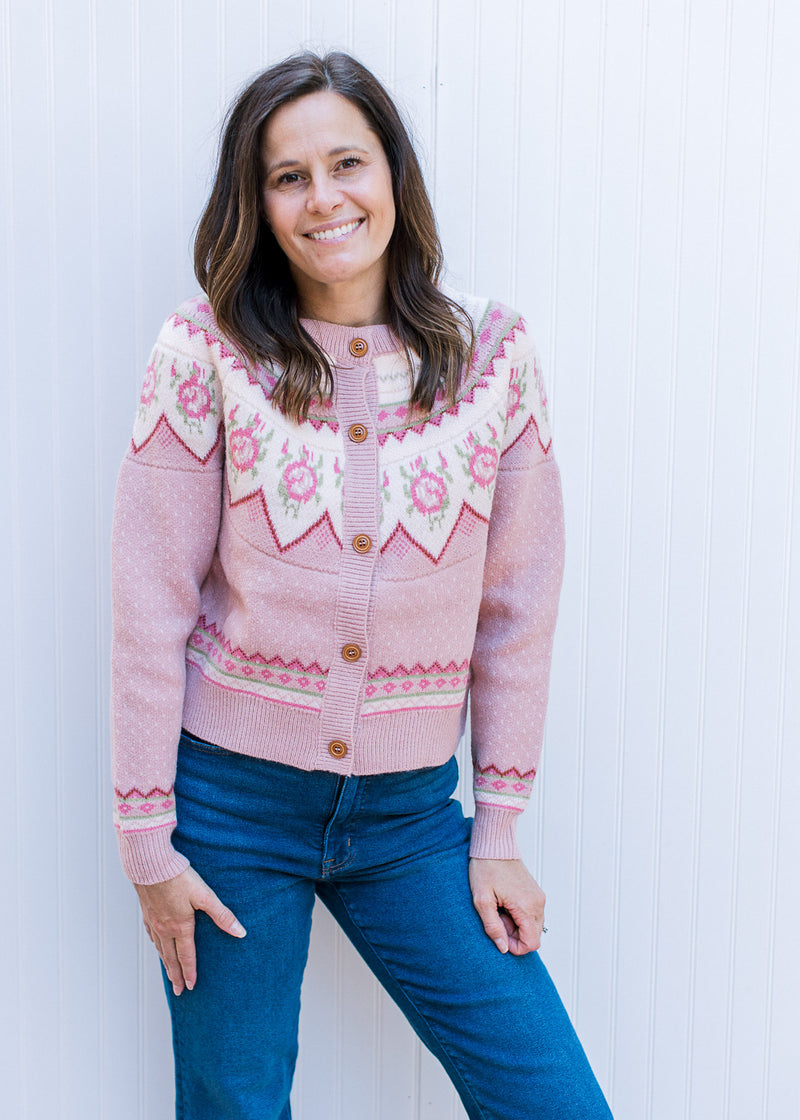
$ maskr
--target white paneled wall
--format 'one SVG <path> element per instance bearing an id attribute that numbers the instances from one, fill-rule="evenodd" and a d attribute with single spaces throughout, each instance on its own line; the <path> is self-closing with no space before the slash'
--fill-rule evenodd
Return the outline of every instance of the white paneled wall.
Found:
<path id="1" fill-rule="evenodd" d="M 800 9 L 795 0 L 65 0 L 1 0 L 0 303 L 3 312 L 2 585 L 6 590 L 1 690 L 4 781 L 0 785 L 0 959 L 5 961 L 0 1048 L 1 1113 L 13 1120 L 168 1120 L 172 1107 L 170 1037 L 154 955 L 138 923 L 135 896 L 119 872 L 110 814 L 108 750 L 108 544 L 112 494 L 146 357 L 161 320 L 196 287 L 190 268 L 190 236 L 207 191 L 218 124 L 228 99 L 253 72 L 302 45 L 350 48 L 386 79 L 413 120 L 455 284 L 510 301 L 528 316 L 547 371 L 568 516 L 568 566 L 556 650 L 544 770 L 520 831 L 530 863 L 549 894 L 545 956 L 619 1120 L 796 1120 L 800 1114 L 800 875 L 800 487 L 797 483 L 800 373 Z M 450 1120 L 464 1115 L 448 1084 L 326 916 L 317 913 L 306 985 L 295 1106 L 297 1120 Z"/>

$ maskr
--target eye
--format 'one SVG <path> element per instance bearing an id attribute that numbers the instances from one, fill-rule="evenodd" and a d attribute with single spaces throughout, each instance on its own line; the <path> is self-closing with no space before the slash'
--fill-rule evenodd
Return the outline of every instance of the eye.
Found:
<path id="1" fill-rule="evenodd" d="M 346 170 L 352 169 L 362 164 L 363 162 L 358 156 L 349 156 L 343 158 L 338 165 L 339 169 Z"/>
<path id="2" fill-rule="evenodd" d="M 297 172 L 283 172 L 275 181 L 276 186 L 289 185 L 293 185 L 299 182 L 301 178 L 300 174 Z"/>

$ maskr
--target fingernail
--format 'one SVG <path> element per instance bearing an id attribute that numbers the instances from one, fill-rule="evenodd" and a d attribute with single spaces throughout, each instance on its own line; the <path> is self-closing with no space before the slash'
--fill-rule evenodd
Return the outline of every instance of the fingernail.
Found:
<path id="1" fill-rule="evenodd" d="M 173 984 L 173 991 L 175 996 L 179 996 L 181 994 L 180 990 L 176 984 Z"/>
<path id="2" fill-rule="evenodd" d="M 507 943 L 501 938 L 498 938 L 493 941 L 501 953 L 507 953 L 508 949 Z"/>
<path id="3" fill-rule="evenodd" d="M 235 920 L 231 928 L 230 932 L 235 936 L 239 937 L 243 937 L 247 934 L 245 929 L 238 920 Z"/>
<path id="4" fill-rule="evenodd" d="M 186 988 L 191 991 L 191 989 L 192 991 L 194 986 L 194 982 L 191 982 L 187 981 L 186 984 Z"/>

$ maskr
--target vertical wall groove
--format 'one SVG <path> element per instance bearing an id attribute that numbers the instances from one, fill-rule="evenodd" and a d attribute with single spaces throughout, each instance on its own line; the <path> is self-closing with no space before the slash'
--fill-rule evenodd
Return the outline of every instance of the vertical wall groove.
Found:
<path id="1" fill-rule="evenodd" d="M 97 0 L 89 0 L 90 60 L 88 87 L 88 141 L 89 161 L 88 221 L 89 231 L 88 276 L 92 306 L 101 289 L 99 196 L 98 51 Z M 92 498 L 94 533 L 94 558 L 93 571 L 97 576 L 105 570 L 103 559 L 107 548 L 100 529 L 103 524 L 102 459 L 98 434 L 101 430 L 100 355 L 98 320 L 95 316 L 89 328 L 90 377 L 94 439 L 92 460 L 93 466 Z M 107 1018 L 106 1014 L 107 996 L 105 981 L 108 966 L 105 880 L 106 870 L 104 854 L 107 823 L 103 811 L 97 813 L 95 832 L 98 857 L 96 873 L 98 945 L 96 1022 L 100 1041 L 106 1039 Z M 106 717 L 104 658 L 98 656 L 95 669 L 96 722 L 97 732 L 94 748 L 95 766 L 95 802 L 102 809 L 111 802 L 107 786 L 108 721 Z M 104 649 L 104 587 L 100 578 L 96 578 L 94 593 L 95 620 L 94 647 L 97 651 Z M 101 1041 L 92 1071 L 102 1107 L 106 1099 L 106 1077 L 103 1045 Z"/>
<path id="2" fill-rule="evenodd" d="M 622 606 L 620 656 L 618 672 L 616 741 L 618 745 L 616 761 L 617 777 L 615 788 L 614 822 L 614 848 L 612 944 L 616 947 L 612 958 L 610 1011 L 609 1016 L 610 1057 L 608 1073 L 608 1087 L 613 1101 L 615 1080 L 618 1031 L 618 1004 L 620 977 L 620 947 L 622 856 L 622 831 L 624 796 L 625 755 L 627 744 L 625 716 L 625 707 L 628 688 L 631 590 L 634 458 L 636 426 L 636 371 L 639 339 L 640 290 L 642 263 L 642 229 L 647 97 L 649 0 L 642 0 L 636 145 L 636 169 L 632 263 L 632 292 L 630 321 L 628 325 L 628 396 L 626 408 L 625 499 L 621 576 L 621 598 Z"/>
<path id="3" fill-rule="evenodd" d="M 582 906 L 582 874 L 584 851 L 584 831 L 585 781 L 587 738 L 587 687 L 589 667 L 591 592 L 591 562 L 594 524 L 595 406 L 598 369 L 597 352 L 600 251 L 600 230 L 602 203 L 603 157 L 603 137 L 605 94 L 607 29 L 607 0 L 603 0 L 600 13 L 600 32 L 595 100 L 593 183 L 591 229 L 591 285 L 587 366 L 589 372 L 587 409 L 588 419 L 584 466 L 583 546 L 584 550 L 581 584 L 582 619 L 581 624 L 581 706 L 578 735 L 578 766 L 576 778 L 577 796 L 574 835 L 576 862 L 573 902 L 574 921 L 577 929 L 581 928 Z M 574 952 L 572 976 L 575 1016 L 580 1017 L 580 952 Z"/>
<path id="4" fill-rule="evenodd" d="M 222 121 L 228 98 L 226 63 L 226 17 L 227 5 L 226 0 L 216 0 L 216 47 L 217 100 L 218 120 Z M 308 13 L 310 0 L 303 0 L 304 6 L 304 15 Z M 304 38 L 307 38 L 308 33 L 304 28 Z"/>
<path id="5" fill-rule="evenodd" d="M 706 463 L 705 521 L 700 646 L 700 682 L 697 726 L 698 758 L 695 789 L 696 805 L 693 834 L 691 944 L 687 1009 L 687 1068 L 685 1102 L 686 1120 L 693 1115 L 695 1031 L 695 1000 L 698 976 L 697 963 L 699 936 L 700 904 L 699 892 L 702 833 L 703 756 L 705 744 L 710 731 L 707 720 L 707 687 L 709 672 L 709 641 L 712 558 L 712 511 L 714 502 L 719 384 L 719 358 L 722 329 L 722 292 L 726 189 L 725 171 L 727 160 L 730 99 L 732 42 L 733 0 L 726 0 L 725 9 L 722 87 L 722 115 L 720 125 L 720 152 L 718 168 L 718 189 L 715 212 L 718 216 L 714 266 L 709 394 L 709 414 Z"/>
<path id="6" fill-rule="evenodd" d="M 761 153 L 756 251 L 756 281 L 752 333 L 752 375 L 750 381 L 749 413 L 743 554 L 744 558 L 741 604 L 742 631 L 739 678 L 737 684 L 737 714 L 738 722 L 735 761 L 736 780 L 733 817 L 734 825 L 732 838 L 733 850 L 731 888 L 732 929 L 727 1002 L 725 1070 L 726 1077 L 724 1115 L 726 1119 L 730 1115 L 734 1005 L 737 978 L 740 864 L 742 821 L 742 792 L 747 691 L 749 672 L 748 649 L 751 609 L 751 573 L 753 554 L 753 533 L 756 439 L 763 299 L 767 179 L 775 0 L 770 0 L 768 8 L 761 130 Z"/>
<path id="7" fill-rule="evenodd" d="M 477 241 L 476 236 L 478 208 L 478 176 L 480 152 L 479 101 L 480 84 L 478 79 L 481 69 L 481 0 L 473 0 L 474 5 L 473 20 L 473 46 L 472 71 L 475 76 L 471 109 L 472 113 L 472 157 L 470 167 L 471 208 L 470 215 L 470 231 L 469 284 L 471 292 L 476 290 Z"/>
<path id="8" fill-rule="evenodd" d="M 555 248 L 551 266 L 550 289 L 551 294 L 549 331 L 550 345 L 549 363 L 550 373 L 550 399 L 552 419 L 554 423 L 557 411 L 558 377 L 558 338 L 557 321 L 559 288 L 558 249 L 561 229 L 560 216 L 560 207 L 562 172 L 562 150 L 564 82 L 565 28 L 565 0 L 557 0 L 558 23 L 557 28 L 557 53 L 555 87 L 556 106 L 553 133 L 553 160 L 554 170 L 552 228 Z"/>
<path id="9" fill-rule="evenodd" d="M 784 515 L 783 566 L 783 584 L 781 589 L 780 668 L 776 690 L 777 718 L 776 764 L 772 787 L 771 810 L 772 832 L 770 850 L 769 885 L 769 925 L 770 935 L 767 968 L 767 991 L 764 1016 L 765 1047 L 761 1078 L 762 1120 L 770 1119 L 770 1059 L 772 1050 L 775 976 L 775 942 L 777 935 L 778 878 L 782 816 L 781 796 L 784 771 L 784 753 L 786 745 L 786 715 L 792 585 L 791 580 L 794 529 L 793 516 L 797 482 L 798 444 L 800 437 L 800 240 L 798 238 L 794 289 L 793 368 L 789 457 Z"/>
<path id="10" fill-rule="evenodd" d="M 175 53 L 174 108 L 177 135 L 174 147 L 174 164 L 176 188 L 176 216 L 178 229 L 186 229 L 186 217 L 182 185 L 185 181 L 184 160 L 184 148 L 182 140 L 182 127 L 184 119 L 183 91 L 184 87 L 184 65 L 183 52 L 180 48 L 184 15 L 183 0 L 174 0 L 173 32 L 176 49 Z M 179 288 L 183 271 L 179 258 L 175 260 L 175 286 Z M 259 9 L 260 19 L 259 33 L 263 40 L 265 25 L 265 7 Z"/>
<path id="11" fill-rule="evenodd" d="M 676 229 L 672 263 L 673 271 L 669 366 L 667 459 L 665 472 L 667 481 L 663 541 L 659 665 L 657 732 L 657 774 L 653 828 L 653 858 L 652 879 L 654 886 L 651 916 L 651 960 L 647 1087 L 648 1116 L 652 1116 L 655 1101 L 654 1092 L 656 1052 L 657 996 L 659 952 L 659 941 L 662 931 L 661 900 L 660 896 L 662 843 L 664 839 L 664 778 L 669 646 L 669 625 L 672 602 L 671 587 L 671 562 L 673 550 L 674 500 L 676 457 L 677 400 L 679 333 L 681 322 L 680 289 L 679 277 L 683 248 L 686 159 L 686 144 L 690 27 L 690 2 L 686 0 L 683 6 L 683 23 L 677 182 Z"/>
<path id="12" fill-rule="evenodd" d="M 522 88 L 522 51 L 524 40 L 524 8 L 521 0 L 515 2 L 515 34 L 514 67 L 513 128 L 514 144 L 511 156 L 512 167 L 511 174 L 511 203 L 510 212 L 512 253 L 510 263 L 510 289 L 512 306 L 517 307 L 517 292 L 520 196 L 519 185 L 520 169 L 520 152 L 522 145 L 521 110 Z"/>
<path id="13" fill-rule="evenodd" d="M 6 722 L 13 732 L 13 748 L 10 759 L 9 787 L 14 791 L 13 803 L 10 807 L 10 824 L 9 849 L 11 856 L 8 879 L 19 903 L 12 908 L 9 926 L 14 928 L 15 942 L 13 949 L 18 955 L 18 968 L 12 971 L 9 996 L 14 1005 L 13 1022 L 24 1023 L 24 979 L 27 962 L 24 902 L 24 876 L 19 838 L 20 828 L 19 806 L 23 804 L 21 782 L 23 743 L 20 705 L 22 653 L 22 622 L 24 611 L 20 596 L 22 559 L 17 542 L 21 540 L 21 510 L 22 498 L 18 432 L 20 428 L 16 381 L 12 379 L 8 388 L 9 494 L 10 560 L 11 694 L 12 706 Z M 2 7 L 3 89 L 3 127 L 5 152 L 13 152 L 13 117 L 18 108 L 14 94 L 12 39 L 15 31 L 10 0 L 4 0 Z M 16 195 L 13 164 L 10 160 L 3 166 L 7 182 L 5 220 L 6 265 L 9 278 L 15 275 L 18 262 L 14 218 Z M 8 359 L 11 370 L 15 368 L 18 360 L 17 333 L 17 305 L 13 283 L 9 282 L 7 294 L 8 310 Z M 17 1054 L 17 1069 L 26 1068 L 30 1040 L 25 1031 L 15 1031 L 9 1041 L 10 1054 Z M 23 1115 L 27 1106 L 27 1085 L 23 1080 L 10 1095 Z M 15 1063 L 11 1060 L 7 1074 L 13 1078 Z"/>
<path id="14" fill-rule="evenodd" d="M 56 851 L 54 861 L 56 868 L 55 931 L 57 942 L 54 985 L 58 995 L 59 1012 L 55 1033 L 57 1051 L 55 1059 L 59 1082 L 63 1080 L 65 1070 L 62 1032 L 66 1007 L 65 992 L 64 925 L 67 872 L 64 857 L 65 844 L 63 816 L 64 760 L 63 726 L 64 722 L 62 651 L 66 648 L 63 620 L 62 585 L 58 575 L 63 569 L 63 552 L 59 518 L 57 514 L 52 521 L 52 578 L 54 645 L 53 707 L 55 778 L 54 790 Z M 44 49 L 46 96 L 46 143 L 50 170 L 47 219 L 48 233 L 47 291 L 51 309 L 59 308 L 59 233 L 57 217 L 58 162 L 56 154 L 55 34 L 53 0 L 46 0 L 44 16 Z M 51 372 L 50 421 L 52 432 L 51 486 L 56 505 L 59 497 L 59 478 L 62 459 L 61 415 L 62 397 L 58 373 L 60 362 L 60 343 L 57 313 L 53 309 L 49 342 L 49 361 Z M 59 1116 L 63 1112 L 59 1101 Z"/>
<path id="15" fill-rule="evenodd" d="M 435 154 L 437 150 L 439 94 L 439 45 L 440 15 L 439 0 L 433 0 L 431 16 L 431 42 L 430 75 L 431 92 L 429 109 L 430 115 L 430 151 L 431 155 L 429 183 L 427 187 L 431 199 L 437 198 L 436 165 Z"/>

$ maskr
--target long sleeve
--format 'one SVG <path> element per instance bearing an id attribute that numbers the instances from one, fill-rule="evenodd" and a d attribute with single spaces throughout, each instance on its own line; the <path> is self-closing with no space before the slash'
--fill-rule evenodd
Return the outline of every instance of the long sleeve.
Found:
<path id="1" fill-rule="evenodd" d="M 213 559 L 220 523 L 223 452 L 222 429 L 222 395 L 209 344 L 177 314 L 165 324 L 147 367 L 132 442 L 121 468 L 116 495 L 112 543 L 113 642 L 112 647 L 112 706 L 115 819 L 124 871 L 135 883 L 153 883 L 173 877 L 187 867 L 187 860 L 173 849 L 170 838 L 175 825 L 174 777 L 185 690 L 185 648 L 199 615 L 200 591 Z"/>
<path id="2" fill-rule="evenodd" d="M 505 444 L 500 461 L 490 521 L 481 605 L 472 663 L 471 706 L 472 748 L 476 810 L 470 855 L 481 858 L 516 858 L 519 854 L 515 837 L 516 820 L 528 801 L 541 750 L 549 683 L 551 655 L 563 571 L 564 531 L 560 476 L 552 451 L 544 393 L 535 356 L 521 326 L 511 371 Z"/>

